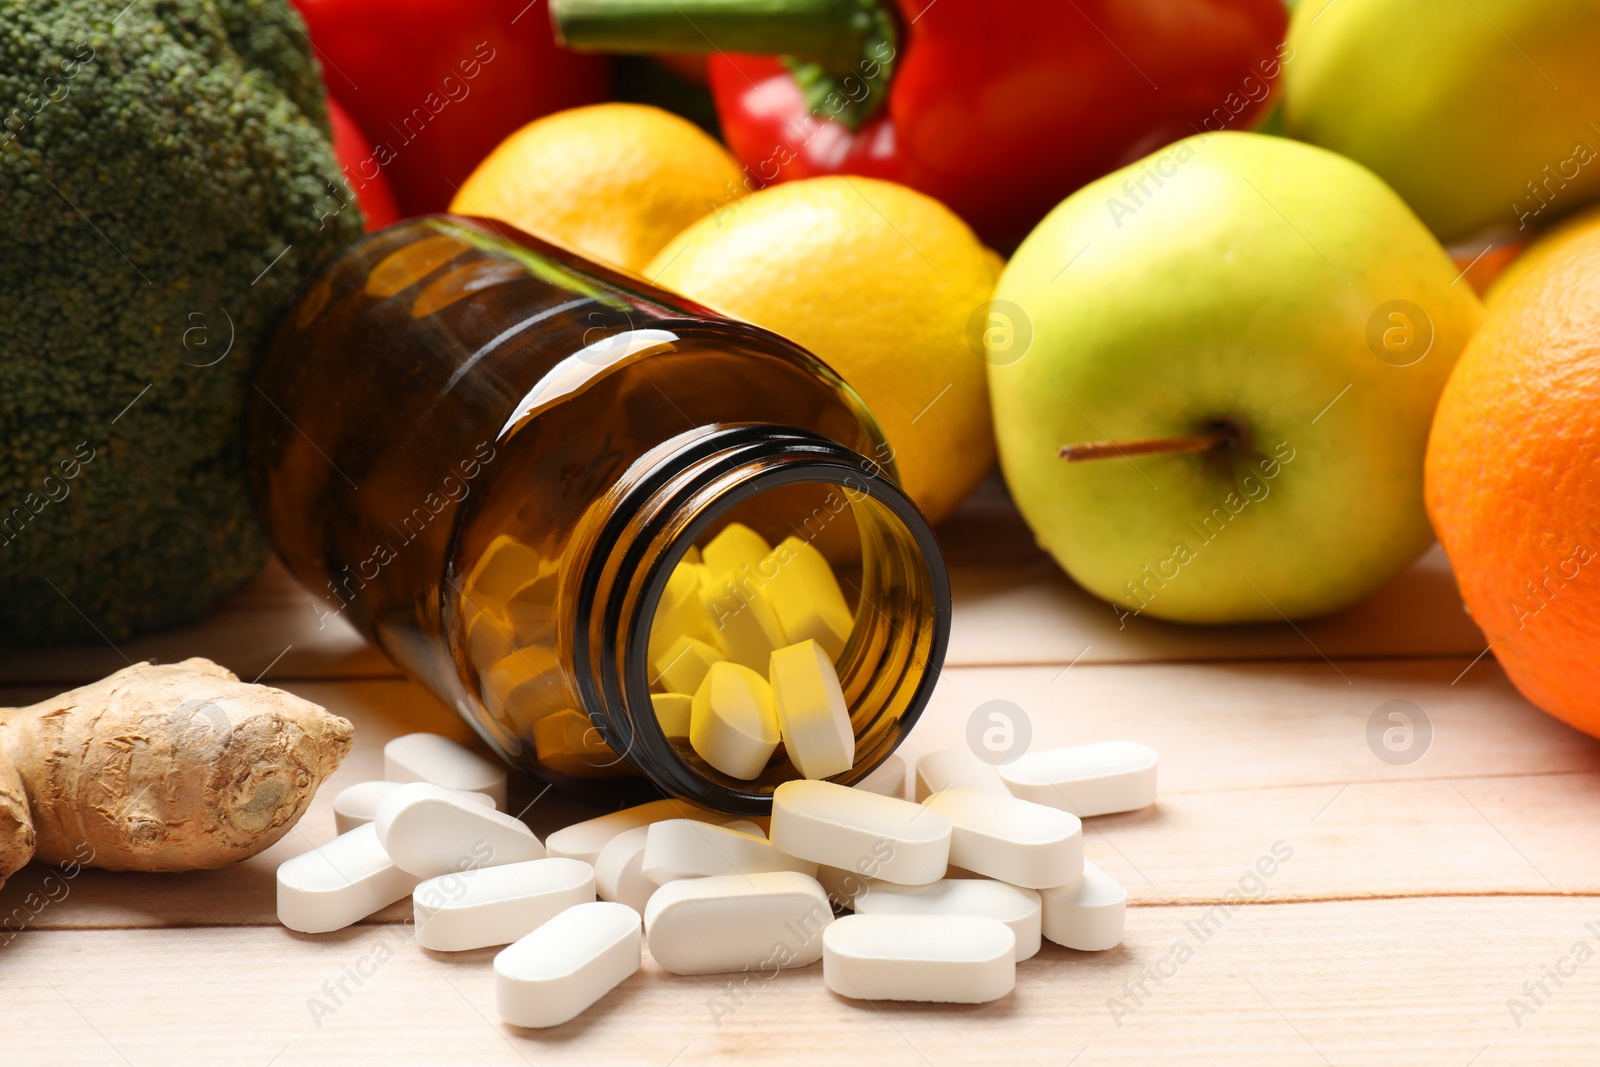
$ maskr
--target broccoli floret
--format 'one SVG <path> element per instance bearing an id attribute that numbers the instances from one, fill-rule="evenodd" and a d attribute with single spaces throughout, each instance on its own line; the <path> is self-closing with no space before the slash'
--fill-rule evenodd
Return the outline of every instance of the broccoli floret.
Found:
<path id="1" fill-rule="evenodd" d="M 0 578 L 0 638 L 23 642 L 114 640 L 194 618 L 258 571 L 266 552 L 245 488 L 243 435 L 254 360 L 276 313 L 310 270 L 361 231 L 361 217 L 330 148 L 319 72 L 299 17 L 281 0 L 0 0 Z"/>

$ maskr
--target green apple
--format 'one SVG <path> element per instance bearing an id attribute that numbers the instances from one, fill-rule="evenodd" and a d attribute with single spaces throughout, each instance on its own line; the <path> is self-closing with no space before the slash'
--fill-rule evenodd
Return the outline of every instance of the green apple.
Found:
<path id="1" fill-rule="evenodd" d="M 1366 594 L 1411 561 L 1433 539 L 1423 505 L 1422 465 L 1431 418 L 1448 373 L 1481 318 L 1482 307 L 1433 236 L 1392 190 L 1362 166 L 1320 148 L 1258 134 L 1226 132 L 1192 137 L 1077 191 L 1041 222 L 1006 266 L 989 312 L 1014 342 L 1009 353 L 988 352 L 994 420 L 1005 481 L 1039 541 L 1080 584 L 1126 613 L 1213 624 L 1330 613 Z M 1059 447 L 1091 442 L 1109 457 L 1068 463 Z M 1142 453 L 1140 442 L 1175 440 L 1202 451 Z"/>
<path id="2" fill-rule="evenodd" d="M 1527 231 L 1600 196 L 1600 4 L 1594 0 L 1303 0 L 1293 15 L 1283 67 L 1283 121 L 1286 134 L 1335 150 L 1362 163 L 1390 183 L 1443 241 L 1454 241 L 1500 225 Z"/>

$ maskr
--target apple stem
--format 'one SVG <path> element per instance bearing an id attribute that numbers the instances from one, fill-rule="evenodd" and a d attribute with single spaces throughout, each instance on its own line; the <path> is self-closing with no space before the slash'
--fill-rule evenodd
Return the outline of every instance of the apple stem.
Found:
<path id="1" fill-rule="evenodd" d="M 1139 455 L 1192 453 L 1207 451 L 1224 445 L 1232 441 L 1233 435 L 1223 428 L 1208 433 L 1192 436 L 1116 441 L 1087 442 L 1057 447 L 1057 456 L 1069 462 L 1073 462 Z"/>

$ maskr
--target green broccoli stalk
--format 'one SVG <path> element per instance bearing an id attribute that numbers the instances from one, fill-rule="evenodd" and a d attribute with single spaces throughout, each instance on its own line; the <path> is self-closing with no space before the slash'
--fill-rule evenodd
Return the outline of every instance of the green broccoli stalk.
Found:
<path id="1" fill-rule="evenodd" d="M 274 316 L 310 270 L 361 230 L 361 217 L 330 148 L 323 90 L 302 22 L 282 0 L 0 0 L 0 639 L 25 642 L 114 640 L 194 618 L 257 572 L 266 554 L 245 487 L 242 434 L 254 359 Z"/>

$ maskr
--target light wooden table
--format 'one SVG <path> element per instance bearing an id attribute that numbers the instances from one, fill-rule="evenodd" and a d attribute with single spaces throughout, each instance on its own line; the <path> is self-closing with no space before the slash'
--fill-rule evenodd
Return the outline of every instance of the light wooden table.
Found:
<path id="1" fill-rule="evenodd" d="M 1015 994 L 985 1007 L 862 1005 L 829 994 L 815 968 L 781 973 L 729 1014 L 725 977 L 675 978 L 650 963 L 593 1011 L 549 1032 L 514 1030 L 494 1017 L 490 950 L 436 955 L 407 942 L 402 905 L 336 935 L 296 936 L 274 923 L 274 867 L 285 858 L 333 836 L 330 796 L 345 784 L 379 776 L 384 741 L 423 728 L 466 740 L 466 727 L 345 629 L 317 630 L 309 600 L 276 568 L 197 628 L 115 648 L 0 655 L 0 704 L 21 704 L 137 659 L 211 655 L 248 679 L 259 673 L 352 719 L 357 746 L 296 831 L 252 862 L 190 876 L 84 872 L 68 883 L 29 867 L 0 894 L 0 915 L 24 915 L 25 930 L 0 941 L 0 1064 L 629 1063 L 657 1066 L 778 1060 L 926 1065 L 1023 1063 L 1511 1064 L 1600 1061 L 1600 745 L 1536 711 L 1514 692 L 1465 614 L 1437 548 L 1367 602 L 1336 618 L 1303 624 L 1196 631 L 1137 619 L 1121 630 L 1112 611 L 1071 586 L 1038 551 L 1000 493 L 987 489 L 940 532 L 951 560 L 958 604 L 949 665 L 924 721 L 902 750 L 907 757 L 961 742 L 969 715 L 985 700 L 1009 699 L 1027 711 L 1037 747 L 1125 736 L 1161 750 L 1161 800 L 1153 810 L 1092 820 L 1086 852 L 1128 887 L 1131 905 L 1123 947 L 1094 955 L 1049 946 L 1021 967 Z M 1427 753 L 1405 766 L 1381 761 L 1368 744 L 1368 718 L 1389 700 L 1412 701 L 1432 724 Z M 586 812 L 549 793 L 525 817 L 542 833 Z M 1275 849 L 1289 856 L 1266 877 L 1252 872 Z"/>

